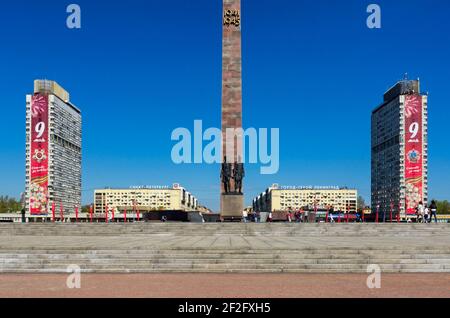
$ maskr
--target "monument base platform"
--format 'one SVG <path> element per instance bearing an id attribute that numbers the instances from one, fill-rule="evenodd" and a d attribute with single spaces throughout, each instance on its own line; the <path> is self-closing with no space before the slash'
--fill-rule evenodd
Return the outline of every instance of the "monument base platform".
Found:
<path id="1" fill-rule="evenodd" d="M 244 196 L 241 194 L 221 194 L 221 212 L 220 214 L 222 219 L 226 221 L 241 221 L 243 216 L 244 204 Z"/>

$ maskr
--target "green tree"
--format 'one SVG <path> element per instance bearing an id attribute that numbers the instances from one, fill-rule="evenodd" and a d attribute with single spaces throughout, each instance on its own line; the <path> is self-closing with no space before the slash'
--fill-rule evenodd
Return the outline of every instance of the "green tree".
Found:
<path id="1" fill-rule="evenodd" d="M 443 201 L 439 201 L 435 200 L 437 207 L 437 213 L 440 214 L 450 214 L 450 205 L 449 201 L 445 200 Z"/>
<path id="2" fill-rule="evenodd" d="M 0 196 L 0 213 L 4 213 L 19 212 L 21 209 L 21 202 L 13 198 L 11 198 L 7 196 Z"/>
<path id="3" fill-rule="evenodd" d="M 358 196 L 358 210 L 361 211 L 365 208 L 365 200 L 362 196 Z"/>

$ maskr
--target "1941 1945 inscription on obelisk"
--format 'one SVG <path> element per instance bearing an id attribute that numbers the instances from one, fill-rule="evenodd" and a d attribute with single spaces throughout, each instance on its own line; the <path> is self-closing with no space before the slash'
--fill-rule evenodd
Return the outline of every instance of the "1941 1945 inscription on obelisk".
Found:
<path id="1" fill-rule="evenodd" d="M 242 129 L 242 69 L 241 46 L 241 11 L 240 0 L 223 0 L 223 36 L 222 69 L 222 122 L 223 146 L 222 153 L 224 157 L 221 172 L 221 217 L 226 220 L 233 219 L 241 219 L 244 205 L 244 199 L 242 189 L 242 181 L 245 175 L 244 170 L 242 154 L 242 135 L 238 134 L 231 138 L 227 138 L 227 129 Z"/>

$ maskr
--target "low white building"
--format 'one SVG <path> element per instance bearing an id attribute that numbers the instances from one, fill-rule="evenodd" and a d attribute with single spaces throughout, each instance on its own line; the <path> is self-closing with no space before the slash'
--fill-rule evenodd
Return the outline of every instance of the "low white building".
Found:
<path id="1" fill-rule="evenodd" d="M 356 189 L 351 189 L 344 187 L 309 187 L 281 186 L 274 184 L 265 191 L 253 199 L 253 210 L 259 212 L 268 212 L 287 211 L 291 209 L 298 210 L 305 208 L 311 208 L 315 207 L 319 209 L 327 209 L 332 206 L 335 211 L 343 211 L 356 212 L 358 193 Z"/>
<path id="2" fill-rule="evenodd" d="M 172 187 L 161 186 L 139 187 L 132 187 L 128 189 L 103 189 L 95 190 L 94 198 L 95 208 L 95 213 L 105 213 L 107 206 L 109 210 L 114 209 L 119 212 L 138 210 L 141 212 L 160 211 L 195 211 L 198 207 L 198 200 L 189 191 L 175 183 Z"/>

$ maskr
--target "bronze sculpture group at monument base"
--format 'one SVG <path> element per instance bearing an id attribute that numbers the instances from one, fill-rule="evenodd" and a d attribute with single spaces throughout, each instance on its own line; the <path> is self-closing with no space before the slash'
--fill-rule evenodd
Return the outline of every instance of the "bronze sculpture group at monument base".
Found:
<path id="1" fill-rule="evenodd" d="M 235 162 L 234 164 L 228 163 L 225 156 L 222 166 L 221 173 L 221 179 L 223 186 L 223 191 L 221 197 L 221 216 L 224 221 L 240 221 L 242 218 L 242 214 L 244 206 L 244 198 L 242 190 L 242 181 L 245 176 L 245 172 L 243 163 Z M 232 190 L 232 183 L 234 184 L 233 191 Z"/>
<path id="2" fill-rule="evenodd" d="M 243 163 L 234 162 L 234 165 L 228 162 L 225 156 L 222 166 L 221 173 L 221 178 L 224 190 L 222 194 L 229 195 L 234 194 L 243 195 L 242 190 L 242 181 L 245 176 L 245 172 Z M 231 191 L 231 181 L 234 180 L 234 191 Z"/>

